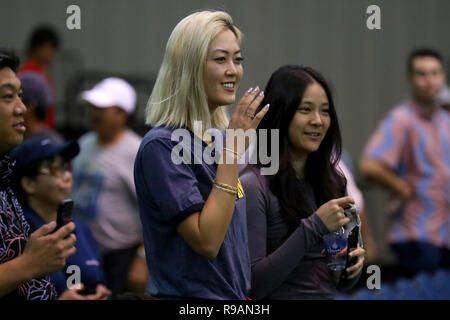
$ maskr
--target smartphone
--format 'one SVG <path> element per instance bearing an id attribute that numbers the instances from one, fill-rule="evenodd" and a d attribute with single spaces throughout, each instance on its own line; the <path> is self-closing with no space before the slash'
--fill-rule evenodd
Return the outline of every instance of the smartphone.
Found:
<path id="1" fill-rule="evenodd" d="M 356 249 L 359 241 L 359 226 L 355 226 L 350 233 L 348 237 L 347 257 L 346 260 L 346 269 L 355 263 L 356 263 L 357 258 L 355 257 L 354 256 L 351 260 L 349 254 L 352 250 L 352 249 Z"/>
<path id="2" fill-rule="evenodd" d="M 72 215 L 72 210 L 74 202 L 72 199 L 65 199 L 59 204 L 57 212 L 57 226 L 55 230 L 56 231 L 57 230 L 66 224 L 71 221 Z"/>

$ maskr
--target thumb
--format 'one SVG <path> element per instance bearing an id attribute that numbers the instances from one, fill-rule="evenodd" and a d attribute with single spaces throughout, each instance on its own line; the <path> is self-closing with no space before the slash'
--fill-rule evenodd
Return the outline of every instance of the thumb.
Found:
<path id="1" fill-rule="evenodd" d="M 43 236 L 44 236 L 50 233 L 54 230 L 56 226 L 56 222 L 54 221 L 53 221 L 49 223 L 44 225 L 38 229 L 32 234 L 36 236 L 38 237 Z"/>

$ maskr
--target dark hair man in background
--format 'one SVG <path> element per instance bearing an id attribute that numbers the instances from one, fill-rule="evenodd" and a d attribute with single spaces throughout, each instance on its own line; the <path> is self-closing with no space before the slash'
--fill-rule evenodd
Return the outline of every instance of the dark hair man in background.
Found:
<path id="1" fill-rule="evenodd" d="M 35 28 L 32 32 L 27 45 L 27 56 L 19 70 L 18 74 L 20 77 L 23 73 L 32 72 L 37 73 L 43 76 L 51 90 L 51 94 L 46 116 L 46 125 L 51 128 L 55 127 L 54 118 L 55 120 L 55 85 L 48 72 L 48 68 L 52 61 L 60 46 L 60 39 L 55 30 L 51 26 L 43 25 Z"/>
<path id="2" fill-rule="evenodd" d="M 399 259 L 399 263 L 404 275 L 412 276 L 421 271 L 432 272 L 441 267 L 449 267 L 450 227 L 450 114 L 441 107 L 438 101 L 438 97 L 445 83 L 445 76 L 442 57 L 437 51 L 427 48 L 414 50 L 409 56 L 407 66 L 408 78 L 411 89 L 411 98 L 395 107 L 381 123 L 369 141 L 360 164 L 361 173 L 385 188 L 392 193 L 390 205 L 392 215 L 388 240 Z"/>
<path id="3" fill-rule="evenodd" d="M 62 143 L 64 140 L 62 136 L 56 131 L 46 125 L 45 121 L 51 97 L 51 89 L 42 75 L 34 72 L 27 72 L 22 74 L 18 77 L 22 84 L 23 98 L 23 102 L 27 109 L 25 116 L 25 127 L 26 125 L 25 139 L 37 136 L 48 139 L 57 144 Z"/>
<path id="4" fill-rule="evenodd" d="M 33 233 L 30 234 L 30 227 L 24 217 L 22 209 L 11 187 L 11 177 L 14 167 L 7 154 L 12 149 L 22 143 L 26 128 L 24 124 L 25 105 L 21 102 L 21 83 L 15 73 L 19 62 L 15 55 L 0 48 L 0 301 L 6 299 L 40 300 L 56 299 L 56 290 L 47 275 L 56 271 L 65 266 L 66 258 L 75 253 L 75 236 L 71 234 L 75 227 L 72 221 L 54 233 L 50 233 L 57 227 L 55 222 L 44 225 Z"/>

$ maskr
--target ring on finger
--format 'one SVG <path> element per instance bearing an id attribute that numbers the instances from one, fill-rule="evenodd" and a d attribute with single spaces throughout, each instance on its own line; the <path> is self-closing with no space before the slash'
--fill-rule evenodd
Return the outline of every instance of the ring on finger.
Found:
<path id="1" fill-rule="evenodd" d="M 249 113 L 246 113 L 246 116 L 250 118 L 252 121 L 255 117 L 255 116 Z"/>

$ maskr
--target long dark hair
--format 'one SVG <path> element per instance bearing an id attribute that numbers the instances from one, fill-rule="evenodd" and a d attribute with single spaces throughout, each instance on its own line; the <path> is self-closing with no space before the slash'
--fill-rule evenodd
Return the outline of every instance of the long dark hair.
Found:
<path id="1" fill-rule="evenodd" d="M 273 73 L 264 91 L 265 96 L 258 110 L 270 102 L 270 109 L 260 123 L 257 130 L 266 129 L 279 129 L 279 157 L 280 161 L 278 173 L 268 177 L 270 190 L 277 198 L 284 216 L 293 227 L 297 226 L 301 219 L 309 217 L 314 209 L 310 203 L 301 182 L 297 177 L 291 163 L 290 144 L 288 129 L 308 85 L 316 82 L 322 86 L 326 93 L 329 105 L 330 126 L 318 150 L 309 154 L 306 161 L 304 178 L 305 182 L 312 187 L 317 207 L 332 199 L 342 197 L 345 193 L 346 183 L 345 176 L 336 168 L 341 155 L 341 136 L 336 112 L 329 86 L 321 74 L 309 67 L 293 65 L 285 65 Z M 272 156 L 272 147 L 268 138 L 268 153 Z M 257 167 L 267 166 L 260 163 L 259 155 Z M 257 148 L 258 156 L 260 146 L 257 141 Z"/>

